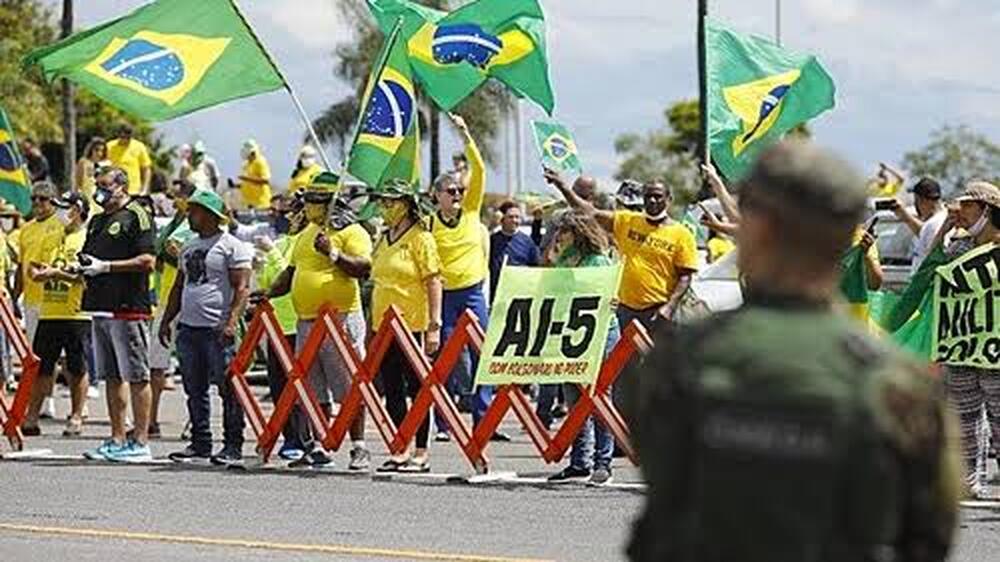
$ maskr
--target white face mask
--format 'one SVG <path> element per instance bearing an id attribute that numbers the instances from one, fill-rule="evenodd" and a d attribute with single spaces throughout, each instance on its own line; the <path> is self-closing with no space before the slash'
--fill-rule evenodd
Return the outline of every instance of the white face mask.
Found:
<path id="1" fill-rule="evenodd" d="M 243 160 L 249 160 L 250 156 L 254 153 L 254 150 L 250 148 L 245 147 L 241 149 L 241 156 Z"/>
<path id="2" fill-rule="evenodd" d="M 315 163 L 315 158 L 313 157 L 303 157 L 300 159 L 300 163 L 303 168 L 307 168 L 311 166 Z"/>
<path id="3" fill-rule="evenodd" d="M 989 219 L 988 212 L 984 212 L 974 225 L 967 229 L 969 233 L 972 237 L 976 237 L 980 235 L 985 228 Z"/>
<path id="4" fill-rule="evenodd" d="M 57 209 L 56 214 L 57 220 L 64 226 L 69 225 L 72 221 L 69 209 Z"/>
<path id="5" fill-rule="evenodd" d="M 667 211 L 663 210 L 662 212 L 654 216 L 646 213 L 646 218 L 651 221 L 658 222 L 666 219 L 668 215 Z"/>

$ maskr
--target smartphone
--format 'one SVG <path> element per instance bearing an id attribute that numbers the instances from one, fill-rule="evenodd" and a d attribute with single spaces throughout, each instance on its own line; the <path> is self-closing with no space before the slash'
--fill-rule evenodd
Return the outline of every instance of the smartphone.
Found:
<path id="1" fill-rule="evenodd" d="M 874 235 L 875 233 L 875 228 L 879 221 L 879 217 L 875 216 L 871 221 L 869 225 L 867 226 L 866 231 L 870 234 Z"/>
<path id="2" fill-rule="evenodd" d="M 875 210 L 879 211 L 888 210 L 893 210 L 898 207 L 899 203 L 894 199 L 881 199 L 875 201 L 874 206 Z"/>

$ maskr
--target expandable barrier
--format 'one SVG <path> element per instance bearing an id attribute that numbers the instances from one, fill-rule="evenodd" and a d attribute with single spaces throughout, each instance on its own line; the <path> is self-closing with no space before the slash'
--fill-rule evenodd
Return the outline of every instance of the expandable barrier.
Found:
<path id="1" fill-rule="evenodd" d="M 355 417 L 363 406 L 369 413 L 389 451 L 395 454 L 403 453 L 433 406 L 443 415 L 459 448 L 476 472 L 486 472 L 488 465 L 486 450 L 490 440 L 509 409 L 513 409 L 544 461 L 551 463 L 561 460 L 588 417 L 594 414 L 607 426 L 632 462 L 637 464 L 638 458 L 631 444 L 628 427 L 611 400 L 609 390 L 634 354 L 647 352 L 653 344 L 646 330 L 637 321 L 625 327 L 622 337 L 605 361 L 594 385 L 580 385 L 581 396 L 554 437 L 545 429 L 529 400 L 517 385 L 500 385 L 482 420 L 473 430 L 462 416 L 446 388 L 447 380 L 466 347 L 478 354 L 486 337 L 475 316 L 469 310 L 462 314 L 451 337 L 443 345 L 433 364 L 415 339 L 397 309 L 390 307 L 370 343 L 364 360 L 359 357 L 335 311 L 324 308 L 314 323 L 300 354 L 297 358 L 283 336 L 271 305 L 264 301 L 259 305 L 238 351 L 228 370 L 228 377 L 258 439 L 257 451 L 266 463 L 292 410 L 298 403 L 304 409 L 320 443 L 329 450 L 339 449 Z M 382 363 L 394 344 L 402 352 L 422 384 L 400 426 L 396 428 L 374 386 L 374 380 Z M 309 368 L 328 337 L 353 376 L 351 386 L 332 422 L 324 413 L 307 379 Z M 245 377 L 254 357 L 254 351 L 263 338 L 277 354 L 288 380 L 270 418 L 266 419 Z"/>
<path id="2" fill-rule="evenodd" d="M 22 367 L 21 377 L 12 402 L 8 405 L 0 392 L 0 425 L 12 448 L 19 451 L 23 449 L 23 436 L 20 429 L 26 415 L 32 386 L 38 374 L 39 360 L 33 352 L 32 347 L 15 315 L 8 299 L 4 296 L 0 296 L 0 326 L 14 351 L 19 357 Z"/>

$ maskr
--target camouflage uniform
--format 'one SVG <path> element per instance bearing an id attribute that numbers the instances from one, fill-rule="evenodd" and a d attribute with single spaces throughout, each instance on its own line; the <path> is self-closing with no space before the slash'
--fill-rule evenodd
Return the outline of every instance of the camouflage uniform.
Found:
<path id="1" fill-rule="evenodd" d="M 622 377 L 625 406 L 649 488 L 644 511 L 636 522 L 628 549 L 630 560 L 665 562 L 764 561 L 768 562 L 935 561 L 946 559 L 956 525 L 961 481 L 956 424 L 945 402 L 941 381 L 924 365 L 915 363 L 873 337 L 827 302 L 748 289 L 744 308 L 689 326 L 661 326 L 653 351 L 634 372 Z M 774 182 L 795 212 L 803 193 L 794 182 Z"/>

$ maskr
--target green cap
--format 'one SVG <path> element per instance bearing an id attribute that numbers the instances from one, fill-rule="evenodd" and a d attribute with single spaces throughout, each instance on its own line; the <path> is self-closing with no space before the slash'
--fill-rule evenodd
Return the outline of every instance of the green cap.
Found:
<path id="1" fill-rule="evenodd" d="M 210 211 L 221 219 L 226 219 L 225 206 L 223 200 L 218 194 L 211 190 L 203 189 L 198 189 L 188 200 L 188 205 L 199 205 Z"/>
<path id="2" fill-rule="evenodd" d="M 398 179 L 392 179 L 373 189 L 369 189 L 368 193 L 370 197 L 374 198 L 399 199 L 409 197 L 417 197 L 419 194 L 419 188 L 414 182 L 413 184 L 397 178 Z"/>
<path id="3" fill-rule="evenodd" d="M 339 190 L 340 178 L 338 174 L 328 171 L 324 171 L 319 173 L 310 180 L 306 190 L 312 192 L 333 193 Z"/>
<path id="4" fill-rule="evenodd" d="M 845 161 L 807 141 L 787 140 L 778 143 L 763 152 L 742 184 L 741 199 L 764 204 L 777 211 L 795 213 L 801 217 L 823 221 L 860 221 L 867 202 L 867 192 L 864 179 Z"/>

